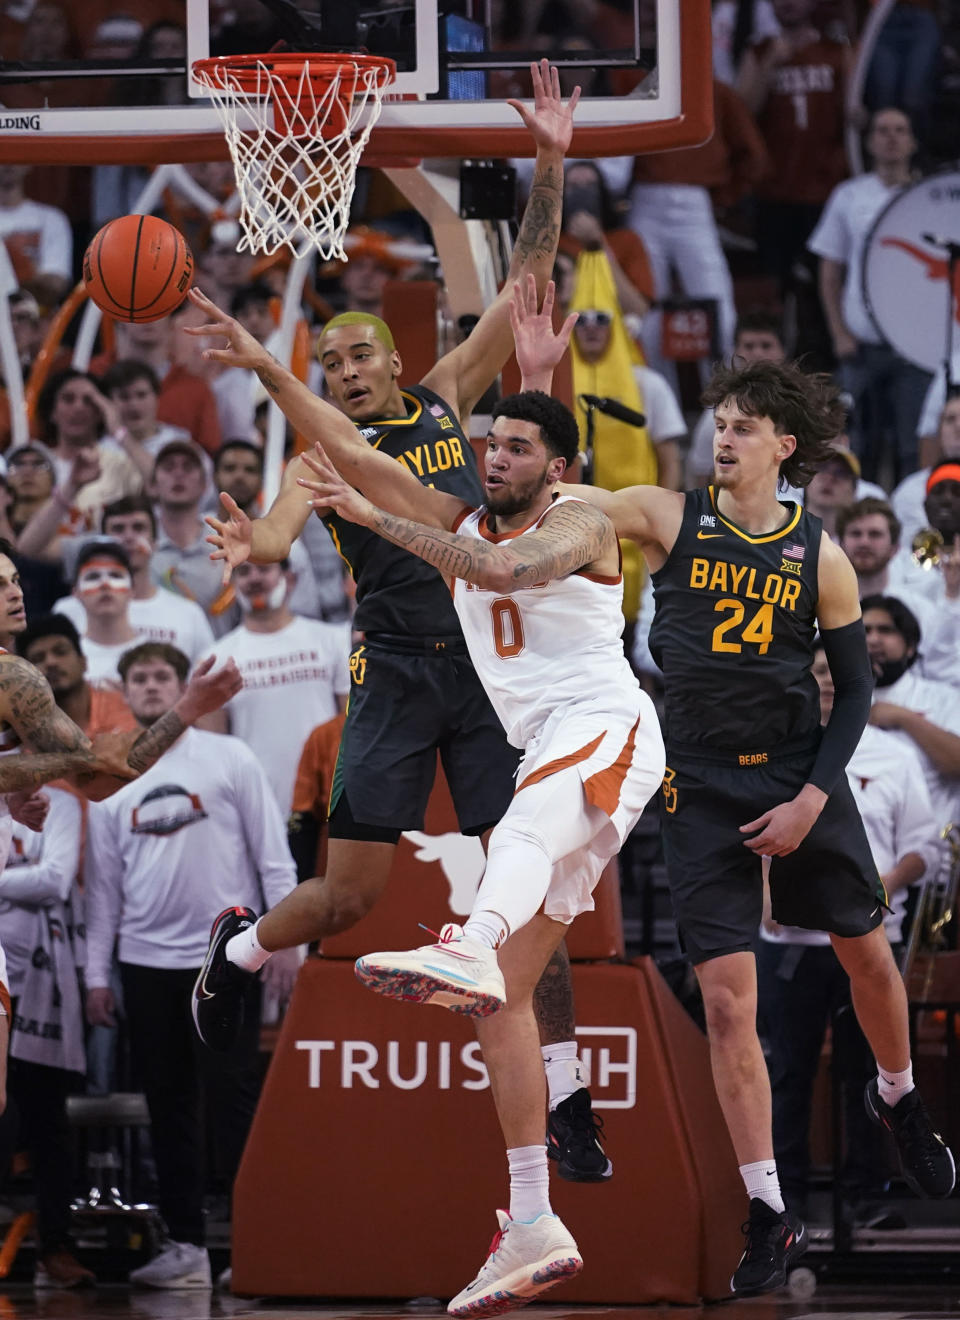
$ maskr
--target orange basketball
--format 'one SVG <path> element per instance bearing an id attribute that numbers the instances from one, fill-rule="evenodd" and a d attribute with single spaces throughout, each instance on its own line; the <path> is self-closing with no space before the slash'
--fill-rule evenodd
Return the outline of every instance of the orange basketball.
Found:
<path id="1" fill-rule="evenodd" d="M 101 310 L 119 320 L 139 323 L 155 321 L 173 312 L 183 301 L 192 282 L 194 265 L 191 252 L 183 236 L 173 225 L 154 215 L 126 215 L 110 221 L 93 238 L 84 255 L 83 278 L 89 296 Z"/>

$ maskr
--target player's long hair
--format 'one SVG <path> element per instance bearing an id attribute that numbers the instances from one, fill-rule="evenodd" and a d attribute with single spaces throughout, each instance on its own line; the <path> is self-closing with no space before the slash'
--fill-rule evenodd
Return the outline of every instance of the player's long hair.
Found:
<path id="1" fill-rule="evenodd" d="M 804 372 L 798 364 L 758 361 L 739 368 L 723 365 L 716 369 L 702 396 L 704 406 L 713 409 L 730 398 L 745 415 L 771 419 L 777 434 L 796 436 L 796 449 L 779 466 L 781 482 L 797 487 L 806 487 L 819 468 L 833 455 L 834 442 L 844 429 L 846 413 L 836 386 L 827 374 Z"/>

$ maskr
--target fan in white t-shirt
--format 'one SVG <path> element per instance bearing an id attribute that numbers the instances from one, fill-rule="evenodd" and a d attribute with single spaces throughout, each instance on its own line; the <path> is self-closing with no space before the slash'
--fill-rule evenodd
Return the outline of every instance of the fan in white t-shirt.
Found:
<path id="1" fill-rule="evenodd" d="M 93 686 L 120 687 L 120 678 L 117 666 L 121 655 L 139 640 L 129 620 L 129 607 L 132 594 L 132 575 L 128 555 L 118 543 L 102 538 L 85 543 L 78 554 L 73 587 L 74 596 L 81 605 L 85 615 L 85 628 L 81 635 L 81 646 L 87 661 L 87 679 Z"/>
<path id="2" fill-rule="evenodd" d="M 173 592 L 158 588 L 151 575 L 151 559 L 156 537 L 156 522 L 151 502 L 144 496 L 130 496 L 106 506 L 103 515 L 103 533 L 120 544 L 128 556 L 131 571 L 132 593 L 129 603 L 128 619 L 137 641 L 154 641 L 173 645 L 186 654 L 192 665 L 213 643 L 213 633 L 207 616 L 197 603 Z M 82 599 L 75 594 L 55 602 L 54 611 L 70 618 L 81 634 L 87 631 L 87 615 Z M 89 639 L 84 639 L 85 650 Z"/>
<path id="3" fill-rule="evenodd" d="M 345 709 L 349 685 L 350 626 L 322 622 L 293 614 L 288 604 L 294 576 L 283 564 L 258 564 L 248 561 L 233 570 L 233 584 L 244 616 L 241 625 L 221 638 L 208 654 L 234 659 L 243 677 L 243 688 L 216 716 L 204 721 L 204 726 L 241 737 L 258 756 L 284 813 L 290 810 L 296 773 L 303 745 L 312 730 Z"/>

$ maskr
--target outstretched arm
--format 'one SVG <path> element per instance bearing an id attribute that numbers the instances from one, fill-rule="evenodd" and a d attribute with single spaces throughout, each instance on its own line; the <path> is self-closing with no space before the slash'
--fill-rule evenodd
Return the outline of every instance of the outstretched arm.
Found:
<path id="1" fill-rule="evenodd" d="M 579 87 L 564 106 L 557 71 L 545 60 L 531 66 L 534 90 L 534 108 L 532 113 L 519 101 L 511 100 L 537 144 L 535 172 L 504 288 L 482 316 L 466 341 L 443 357 L 422 381 L 451 404 L 462 419 L 467 417 L 482 394 L 489 388 L 513 349 L 509 311 L 514 281 L 528 273 L 533 274 L 538 292 L 542 296 L 553 269 L 562 222 L 563 158 L 572 138 L 573 112 L 579 98 Z"/>
<path id="2" fill-rule="evenodd" d="M 554 371 L 568 348 L 570 336 L 578 318 L 577 311 L 569 314 L 558 332 L 554 331 L 553 314 L 555 299 L 555 283 L 549 280 L 540 307 L 534 275 L 528 274 L 524 279 L 514 284 L 510 308 L 511 326 L 517 359 L 521 374 L 521 389 L 551 392 Z"/>
<path id="3" fill-rule="evenodd" d="M 539 530 L 513 542 L 496 545 L 391 514 L 379 508 L 346 483 L 319 450 L 314 464 L 319 479 L 312 483 L 317 503 L 335 509 L 341 517 L 372 529 L 387 540 L 427 561 L 448 577 L 461 578 L 487 590 L 508 594 L 544 581 L 564 577 L 607 556 L 616 556 L 616 539 L 613 526 L 604 515 L 584 503 L 565 503 L 551 513 Z"/>
<path id="4" fill-rule="evenodd" d="M 112 774 L 121 779 L 134 778 L 154 763 L 199 716 L 217 708 L 238 691 L 242 681 L 233 660 L 215 674 L 211 674 L 212 660 L 198 667 L 192 680 L 176 705 L 148 729 L 133 733 L 103 735 L 93 742 L 56 704 L 47 680 L 35 667 L 18 657 L 9 656 L 0 663 L 0 717 L 13 728 L 30 750 L 19 755 L 0 758 L 0 794 L 33 788 L 61 777 L 76 777 L 80 785 L 97 774 Z"/>

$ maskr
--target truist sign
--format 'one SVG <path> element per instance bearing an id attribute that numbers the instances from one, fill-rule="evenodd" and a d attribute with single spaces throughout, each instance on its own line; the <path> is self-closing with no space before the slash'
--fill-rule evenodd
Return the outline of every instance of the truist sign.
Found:
<path id="1" fill-rule="evenodd" d="M 302 1074 L 304 1087 L 311 1090 L 350 1090 L 354 1088 L 446 1091 L 455 1090 L 482 1091 L 490 1085 L 477 1041 L 461 1045 L 445 1040 L 389 1040 L 376 1043 L 368 1040 L 296 1039 L 292 1046 L 304 1055 Z M 594 1108 L 633 1109 L 636 1099 L 637 1032 L 633 1027 L 579 1026 L 582 1060 L 589 1069 Z"/>

